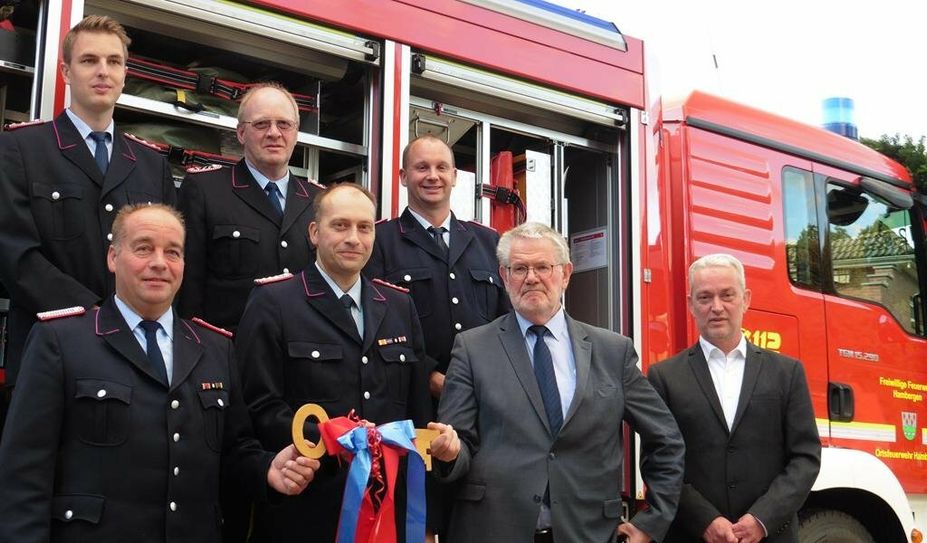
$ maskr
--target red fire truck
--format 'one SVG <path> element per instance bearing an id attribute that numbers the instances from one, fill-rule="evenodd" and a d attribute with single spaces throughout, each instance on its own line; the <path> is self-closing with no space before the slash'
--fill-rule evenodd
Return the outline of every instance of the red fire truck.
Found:
<path id="1" fill-rule="evenodd" d="M 316 105 L 305 112 L 291 168 L 323 183 L 353 180 L 377 193 L 382 217 L 398 216 L 406 202 L 397 178 L 401 149 L 414 136 L 429 132 L 444 138 L 454 150 L 460 172 L 453 204 L 456 214 L 504 229 L 523 219 L 550 223 L 570 240 L 576 270 L 564 303 L 573 317 L 633 336 L 645 368 L 693 343 L 697 335 L 685 307 L 686 269 L 691 260 L 709 252 L 726 251 L 743 259 L 754 300 L 743 330 L 755 344 L 802 359 L 808 374 L 824 450 L 822 472 L 802 513 L 802 541 L 917 542 L 927 514 L 927 338 L 925 222 L 927 202 L 901 166 L 848 139 L 698 92 L 672 105 L 649 91 L 643 41 L 624 35 L 612 24 L 538 0 L 255 0 L 248 3 L 208 0 L 22 0 L 0 35 L 0 121 L 49 119 L 67 104 L 67 90 L 57 71 L 60 37 L 86 13 L 113 15 L 129 28 L 136 65 L 170 73 L 193 74 L 192 88 L 133 74 L 117 107 L 116 125 L 159 143 L 178 166 L 192 157 L 237 156 L 235 109 L 216 87 L 275 78 Z M 627 464 L 624 491 L 632 509 L 643 495 L 633 462 Z"/>

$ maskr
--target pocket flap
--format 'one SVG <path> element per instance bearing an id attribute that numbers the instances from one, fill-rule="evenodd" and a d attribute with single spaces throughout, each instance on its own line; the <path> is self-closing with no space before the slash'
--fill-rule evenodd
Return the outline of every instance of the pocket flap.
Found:
<path id="1" fill-rule="evenodd" d="M 52 201 L 68 198 L 81 199 L 83 195 L 83 188 L 79 186 L 69 185 L 52 185 L 41 183 L 33 183 L 33 194 L 37 197 Z"/>
<path id="2" fill-rule="evenodd" d="M 290 358 L 304 358 L 316 361 L 337 361 L 343 359 L 342 346 L 337 344 L 330 344 L 310 342 L 301 342 L 293 341 L 287 343 L 288 354 Z"/>
<path id="3" fill-rule="evenodd" d="M 100 521 L 102 514 L 105 500 L 103 496 L 80 494 L 72 494 L 68 495 L 57 495 L 52 498 L 52 518 L 59 521 L 68 522 L 79 520 L 90 522 L 96 524 Z"/>
<path id="4" fill-rule="evenodd" d="M 213 239 L 233 238 L 234 239 L 244 239 L 256 242 L 260 241 L 260 231 L 257 229 L 245 226 L 233 225 L 217 225 L 213 227 Z"/>
<path id="5" fill-rule="evenodd" d="M 115 382 L 97 379 L 78 379 L 75 383 L 75 398 L 88 398 L 95 399 L 99 401 L 118 400 L 126 404 L 131 404 L 132 387 Z"/>
<path id="6" fill-rule="evenodd" d="M 427 268 L 414 268 L 410 269 L 400 270 L 388 275 L 384 278 L 389 282 L 401 285 L 419 281 L 431 279 L 433 274 L 431 269 Z"/>
<path id="7" fill-rule="evenodd" d="M 503 284 L 500 277 L 497 272 L 489 270 L 485 270 L 471 269 L 470 272 L 472 278 L 476 281 L 489 283 L 497 286 L 501 288 Z"/>
<path id="8" fill-rule="evenodd" d="M 479 501 L 483 499 L 486 491 L 486 485 L 482 484 L 466 483 L 459 488 L 456 496 L 458 500 L 469 501 Z"/>
<path id="9" fill-rule="evenodd" d="M 223 409 L 223 410 L 227 408 L 229 404 L 229 394 L 227 390 L 221 389 L 210 389 L 197 391 L 203 408 L 206 409 L 212 408 Z"/>
<path id="10" fill-rule="evenodd" d="M 617 519 L 621 518 L 622 510 L 622 501 L 619 497 L 619 499 L 605 500 L 603 503 L 603 517 L 611 519 Z"/>
<path id="11" fill-rule="evenodd" d="M 419 361 L 414 351 L 411 346 L 392 344 L 394 345 L 387 345 L 380 348 L 380 355 L 384 362 L 391 363 L 398 363 L 403 364 Z"/>

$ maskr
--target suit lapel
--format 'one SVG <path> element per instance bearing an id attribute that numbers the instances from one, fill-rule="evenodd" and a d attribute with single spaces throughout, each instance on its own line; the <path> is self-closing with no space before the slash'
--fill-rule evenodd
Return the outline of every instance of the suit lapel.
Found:
<path id="1" fill-rule="evenodd" d="M 362 290 L 362 297 L 364 321 L 364 335 L 362 352 L 367 352 L 371 347 L 373 343 L 381 324 L 386 316 L 387 308 L 386 299 L 378 289 L 370 282 L 362 278 L 363 283 Z"/>
<path id="2" fill-rule="evenodd" d="M 703 352 L 699 344 L 697 343 L 689 349 L 688 358 L 689 366 L 693 373 L 698 384 L 709 403 L 713 411 L 719 422 L 725 430 L 729 432 L 720 402 Z"/>
<path id="3" fill-rule="evenodd" d="M 748 341 L 746 347 L 747 356 L 746 357 L 742 384 L 734 419 L 732 424 L 731 435 L 735 432 L 752 397 L 754 388 L 755 388 L 763 361 L 766 355 L 758 348 Z"/>
<path id="4" fill-rule="evenodd" d="M 125 181 L 135 168 L 136 162 L 136 157 L 133 150 L 127 143 L 123 134 L 117 133 L 114 138 L 113 147 L 110 163 L 103 181 L 103 187 L 100 196 L 104 196 Z"/>
<path id="5" fill-rule="evenodd" d="M 437 259 L 443 261 L 444 259 L 434 239 L 422 226 L 415 218 L 407 208 L 399 218 L 400 234 L 407 241 L 419 247 Z"/>
<path id="6" fill-rule="evenodd" d="M 99 186 L 103 185 L 104 178 L 85 142 L 65 112 L 54 119 L 53 125 L 59 149 L 64 157 L 75 165 L 89 178 Z"/>
<path id="7" fill-rule="evenodd" d="M 473 233 L 460 222 L 456 218 L 452 213 L 450 225 L 450 235 L 449 256 L 448 264 L 451 268 L 464 253 L 474 237 Z M 431 244 L 436 245 L 433 240 Z"/>
<path id="8" fill-rule="evenodd" d="M 173 373 L 171 381 L 171 389 L 174 389 L 186 380 L 203 355 L 204 351 L 200 338 L 195 329 L 179 317 L 175 312 L 174 316 L 173 337 Z"/>
<path id="9" fill-rule="evenodd" d="M 315 263 L 311 263 L 301 274 L 300 278 L 303 284 L 307 299 L 307 303 L 346 334 L 358 343 L 362 343 L 355 322 L 345 309 L 316 267 Z M 365 316 L 365 330 L 367 325 Z"/>
<path id="10" fill-rule="evenodd" d="M 129 328 L 115 304 L 114 298 L 110 296 L 96 312 L 95 319 L 95 332 L 99 336 L 141 372 L 147 375 L 154 381 L 160 384 L 161 380 L 154 372 L 145 353 L 133 332 Z"/>
<path id="11" fill-rule="evenodd" d="M 567 322 L 576 369 L 576 381 L 574 395 L 563 423 L 564 429 L 578 409 L 588 384 L 591 364 L 592 350 L 592 345 L 586 333 L 579 323 L 567 315 L 565 315 Z"/>
<path id="12" fill-rule="evenodd" d="M 245 162 L 245 158 L 240 161 L 232 169 L 232 183 L 233 193 L 260 214 L 275 224 L 279 227 L 281 223 L 281 219 L 272 205 L 267 195 L 253 177 Z"/>
<path id="13" fill-rule="evenodd" d="M 309 183 L 298 178 L 291 174 L 289 178 L 284 213 L 280 228 L 281 234 L 285 233 L 297 220 L 302 213 L 311 205 L 313 198 L 309 191 Z M 308 232 L 302 232 L 301 235 L 308 236 Z"/>
<path id="14" fill-rule="evenodd" d="M 521 331 L 514 313 L 510 312 L 501 323 L 499 335 L 500 340 L 512 366 L 539 419 L 550 434 L 551 431 L 537 381 L 528 355 L 524 336 L 522 336 Z"/>

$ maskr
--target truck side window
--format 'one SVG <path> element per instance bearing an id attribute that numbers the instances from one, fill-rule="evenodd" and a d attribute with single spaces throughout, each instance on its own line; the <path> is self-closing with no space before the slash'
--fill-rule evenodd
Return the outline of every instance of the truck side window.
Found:
<path id="1" fill-rule="evenodd" d="M 834 286 L 837 293 L 844 296 L 869 300 L 881 305 L 891 312 L 905 330 L 913 334 L 924 333 L 919 329 L 915 303 L 920 284 L 910 210 L 894 208 L 890 204 L 856 188 L 827 183 L 827 214 L 829 222 L 829 242 Z"/>
<path id="2" fill-rule="evenodd" d="M 790 279 L 794 284 L 821 290 L 820 266 L 821 261 L 819 228 L 817 224 L 813 177 L 810 172 L 786 166 L 782 173 L 783 195 L 785 220 L 786 254 Z"/>

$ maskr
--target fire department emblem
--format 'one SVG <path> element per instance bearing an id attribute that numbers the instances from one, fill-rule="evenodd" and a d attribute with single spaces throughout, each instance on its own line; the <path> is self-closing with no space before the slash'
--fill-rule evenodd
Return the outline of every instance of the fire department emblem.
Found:
<path id="1" fill-rule="evenodd" d="M 902 412 L 902 426 L 904 435 L 908 440 L 912 440 L 916 437 L 917 423 L 917 412 Z"/>

